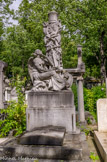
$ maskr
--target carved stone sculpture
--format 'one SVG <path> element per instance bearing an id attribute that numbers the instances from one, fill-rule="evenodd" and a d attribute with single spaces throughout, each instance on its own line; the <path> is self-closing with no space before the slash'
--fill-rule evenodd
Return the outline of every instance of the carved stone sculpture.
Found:
<path id="1" fill-rule="evenodd" d="M 60 33 L 61 29 L 61 25 L 60 21 L 57 20 L 57 13 L 54 11 L 53 11 L 49 13 L 49 21 L 48 23 L 44 23 L 44 28 L 43 30 L 45 34 L 45 38 L 44 39 L 46 46 L 46 55 L 43 55 L 41 51 L 39 49 L 35 50 L 35 52 L 33 55 L 33 57 L 30 57 L 28 63 L 28 68 L 29 72 L 33 85 L 32 91 L 45 91 L 49 90 L 53 91 L 68 90 L 72 84 L 73 80 L 71 75 L 67 72 L 63 70 L 62 60 L 61 51 L 61 44 L 60 46 L 61 41 L 61 37 Z"/>
<path id="2" fill-rule="evenodd" d="M 39 49 L 37 49 L 34 54 L 34 57 L 31 57 L 28 62 L 28 66 L 29 72 L 33 85 L 32 91 L 38 91 L 45 90 L 43 91 L 49 90 L 53 90 L 57 91 L 65 89 L 69 89 L 71 85 L 73 80 L 72 81 L 72 76 L 68 73 L 54 67 L 53 66 L 48 58 L 44 55 L 42 53 Z"/>
<path id="3" fill-rule="evenodd" d="M 53 11 L 54 12 L 50 12 L 49 15 L 49 21 L 48 23 L 44 23 L 43 26 L 44 28 L 43 29 L 45 36 L 44 41 L 46 45 L 46 56 L 49 57 L 50 60 L 54 67 L 61 68 L 62 68 L 62 61 L 61 50 L 62 52 L 61 47 L 61 33 L 60 35 L 61 28 L 61 24 L 59 20 L 57 20 L 57 12 Z"/>

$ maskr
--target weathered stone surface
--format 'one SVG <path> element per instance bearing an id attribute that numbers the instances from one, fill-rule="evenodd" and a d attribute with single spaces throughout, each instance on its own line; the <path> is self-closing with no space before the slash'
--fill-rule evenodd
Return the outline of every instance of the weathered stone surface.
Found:
<path id="1" fill-rule="evenodd" d="M 39 158 L 46 159 L 44 158 L 53 159 L 71 159 L 76 160 L 80 159 L 81 161 L 82 157 L 82 149 L 76 149 L 68 147 L 54 146 L 55 147 L 49 146 L 29 146 L 22 145 L 15 147 L 16 146 L 7 147 L 3 147 L 3 151 L 2 149 L 4 155 L 7 156 L 11 157 L 11 156 L 15 157 L 13 156 L 19 157 L 17 156 L 21 157 L 19 156 L 26 157 L 24 156 L 29 157 Z"/>
<path id="2" fill-rule="evenodd" d="M 37 108 L 35 109 L 42 108 L 48 108 L 46 109 L 50 108 L 48 109 L 55 108 L 59 108 L 57 107 L 61 108 L 74 107 L 74 96 L 72 92 L 73 91 L 68 91 L 52 92 L 53 91 L 47 92 L 34 92 L 30 91 L 26 94 L 28 94 L 27 98 L 27 102 L 28 108 Z"/>
<path id="3" fill-rule="evenodd" d="M 80 123 L 81 122 L 85 122 L 85 118 L 84 107 L 84 103 L 83 90 L 83 77 L 81 76 L 77 78 L 77 82 L 78 86 L 77 91 L 78 89 L 78 106 L 79 118 Z"/>
<path id="4" fill-rule="evenodd" d="M 96 120 L 95 119 L 89 111 L 85 111 L 85 118 L 87 122 L 89 118 L 91 123 L 89 124 L 95 125 L 96 124 Z"/>
<path id="5" fill-rule="evenodd" d="M 1 144 L 9 139 L 7 138 L 0 138 L 0 144 Z"/>
<path id="6" fill-rule="evenodd" d="M 94 134 L 94 139 L 98 148 L 99 151 L 101 155 L 103 160 L 105 161 L 103 162 L 107 162 L 107 133 L 106 133 L 95 131 Z M 107 125 L 106 124 L 106 126 L 107 126 Z"/>
<path id="7" fill-rule="evenodd" d="M 27 123 L 27 131 L 29 131 L 36 127 L 41 127 L 50 125 L 57 126 L 61 126 L 65 127 L 67 132 L 76 132 L 76 127 L 75 114 L 74 97 L 72 92 L 70 91 L 62 91 L 58 92 L 28 92 L 27 97 L 27 102 L 28 108 L 26 109 Z"/>
<path id="8" fill-rule="evenodd" d="M 20 159 L 20 157 L 31 158 L 43 159 L 43 161 L 47 160 L 46 162 L 50 160 L 56 160 L 56 162 L 58 161 L 58 162 L 62 160 L 67 160 L 66 162 L 76 161 L 81 162 L 89 162 L 89 153 L 88 149 L 86 145 L 87 144 L 85 139 L 83 138 L 83 134 L 79 134 L 75 136 L 76 135 L 69 134 L 65 135 L 63 146 L 53 146 L 35 145 L 21 145 L 17 143 L 18 136 L 15 141 L 14 139 L 9 142 L 9 141 L 3 145 L 1 145 L 0 150 L 0 157 L 4 157 L 2 156 L 9 157 L 14 157 L 18 159 Z M 42 162 L 42 160 L 39 161 Z"/>
<path id="9" fill-rule="evenodd" d="M 42 54 L 42 53 L 38 48 L 33 55 L 34 55 L 34 57 L 30 57 L 28 61 L 28 69 L 33 85 L 32 91 L 57 91 L 64 90 L 68 90 L 72 89 L 69 87 L 72 85 L 73 81 L 72 75 L 68 73 L 68 72 L 57 67 L 54 67 L 50 60 L 49 61 L 49 57 Z M 55 56 L 55 53 L 54 54 Z"/>
<path id="10" fill-rule="evenodd" d="M 4 62 L 0 60 L 0 109 L 3 109 L 4 107 L 5 98 L 4 95 L 4 75 L 3 70 L 4 72 L 5 67 L 7 67 L 7 64 Z"/>
<path id="11" fill-rule="evenodd" d="M 68 71 L 63 70 L 62 58 L 61 39 L 61 33 L 60 35 L 61 29 L 61 23 L 59 19 L 58 21 L 58 16 L 57 12 L 53 11 L 48 14 L 49 18 L 49 22 L 45 22 L 43 25 L 43 31 L 45 35 L 44 40 L 46 47 L 46 55 L 44 55 L 41 53 L 43 52 L 38 49 L 35 50 L 34 56 L 29 58 L 28 63 L 28 69 L 32 82 L 33 86 L 32 91 L 51 91 L 70 90 L 71 88 L 71 84 L 72 86 L 73 80 L 72 75 L 67 72 Z"/>
<path id="12" fill-rule="evenodd" d="M 44 23 L 43 26 L 43 30 L 45 35 L 44 40 L 44 41 L 46 45 L 46 55 L 50 60 L 53 66 L 53 67 L 58 68 L 59 68 L 59 69 L 63 67 L 62 62 L 62 57 L 61 42 L 61 28 L 62 28 L 60 20 L 58 20 L 58 13 L 54 11 L 52 11 L 48 14 L 49 18 L 49 22 Z"/>
<path id="13" fill-rule="evenodd" d="M 48 126 L 46 127 L 36 128 L 35 131 L 31 131 L 26 133 L 22 136 L 20 138 L 20 144 L 27 145 L 52 145 L 50 146 L 57 145 L 55 146 L 61 145 L 63 144 L 64 134 L 65 136 L 65 131 L 66 131 L 64 127 L 56 127 L 52 126 Z"/>
<path id="14" fill-rule="evenodd" d="M 97 109 L 98 123 L 98 131 L 101 132 L 107 132 L 107 99 L 99 99 L 97 102 Z"/>

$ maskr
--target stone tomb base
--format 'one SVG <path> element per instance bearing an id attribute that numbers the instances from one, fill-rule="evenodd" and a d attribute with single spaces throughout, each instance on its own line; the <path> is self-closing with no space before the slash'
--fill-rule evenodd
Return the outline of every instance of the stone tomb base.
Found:
<path id="1" fill-rule="evenodd" d="M 69 91 L 51 92 L 34 92 L 28 91 L 26 97 L 27 95 L 27 104 L 28 106 L 26 110 L 27 126 L 27 131 L 30 131 L 36 127 L 42 127 L 50 125 L 56 126 L 60 126 L 65 127 L 67 132 L 76 132 L 76 122 L 75 115 L 74 96 L 72 92 L 73 91 Z"/>
<path id="2" fill-rule="evenodd" d="M 77 162 L 91 162 L 91 160 L 89 158 L 90 152 L 89 154 L 88 146 L 86 140 L 85 134 L 84 133 L 76 134 L 70 134 L 66 133 L 63 139 L 62 147 L 61 145 L 57 146 L 45 145 L 23 145 L 19 142 L 21 137 L 23 137 L 23 135 L 9 140 L 1 144 L 0 149 L 0 158 L 1 160 L 5 158 L 8 161 L 12 161 L 19 162 L 23 161 L 24 162 L 33 162 L 37 160 L 37 158 L 39 162 L 61 162 L 61 161 L 68 162 L 74 161 Z M 24 159 L 28 159 L 29 160 L 24 160 Z M 31 159 L 33 160 L 30 160 Z"/>

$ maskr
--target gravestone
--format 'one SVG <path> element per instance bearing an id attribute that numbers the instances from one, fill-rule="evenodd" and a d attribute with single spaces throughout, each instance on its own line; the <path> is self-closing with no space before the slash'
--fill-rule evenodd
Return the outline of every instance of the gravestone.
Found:
<path id="1" fill-rule="evenodd" d="M 98 124 L 98 131 L 101 132 L 107 132 L 107 99 L 99 99 L 97 102 L 97 110 Z"/>
<path id="2" fill-rule="evenodd" d="M 102 158 L 104 161 L 105 162 L 107 161 L 107 100 L 106 98 L 104 99 L 99 99 L 97 102 L 97 113 L 98 127 L 98 131 L 95 131 L 94 134 L 94 138 L 99 151 L 102 157 Z"/>

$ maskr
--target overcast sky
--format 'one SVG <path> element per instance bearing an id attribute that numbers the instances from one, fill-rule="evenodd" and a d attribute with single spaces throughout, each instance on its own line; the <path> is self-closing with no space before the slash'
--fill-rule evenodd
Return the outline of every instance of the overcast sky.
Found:
<path id="1" fill-rule="evenodd" d="M 10 6 L 11 9 L 17 10 L 19 6 L 19 4 L 20 4 L 22 0 L 14 0 L 13 4 L 11 5 Z"/>
<path id="2" fill-rule="evenodd" d="M 14 0 L 13 4 L 11 6 L 10 4 L 10 9 L 14 9 L 16 11 L 18 9 L 19 5 L 20 4 L 22 0 Z M 18 21 L 14 20 L 13 21 L 11 17 L 9 20 L 9 22 L 11 22 L 16 25 L 18 24 Z"/>

